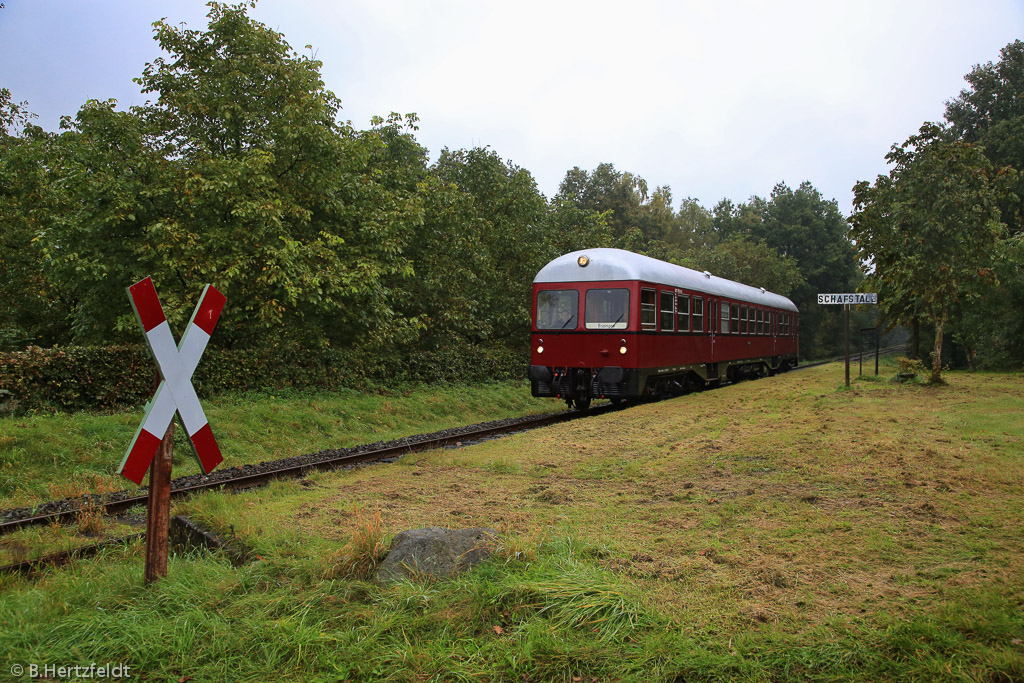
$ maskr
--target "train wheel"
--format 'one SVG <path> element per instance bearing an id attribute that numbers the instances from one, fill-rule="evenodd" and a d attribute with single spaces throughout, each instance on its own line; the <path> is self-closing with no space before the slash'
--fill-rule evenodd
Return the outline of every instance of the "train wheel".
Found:
<path id="1" fill-rule="evenodd" d="M 570 400 L 577 410 L 586 410 L 589 406 L 591 402 L 591 397 L 589 389 L 590 379 L 590 373 L 582 369 L 576 369 L 573 379 L 573 388 Z"/>

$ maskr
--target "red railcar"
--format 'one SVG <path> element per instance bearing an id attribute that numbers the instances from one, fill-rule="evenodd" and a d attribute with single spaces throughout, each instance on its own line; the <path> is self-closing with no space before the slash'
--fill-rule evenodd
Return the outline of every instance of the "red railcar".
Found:
<path id="1" fill-rule="evenodd" d="M 767 291 L 622 250 L 601 248 L 570 253 L 551 261 L 537 274 L 533 285 L 532 348 L 529 374 L 533 396 L 556 396 L 579 408 L 586 408 L 593 398 L 623 399 L 675 393 L 746 376 L 758 376 L 790 369 L 798 364 L 798 309 L 789 299 Z"/>

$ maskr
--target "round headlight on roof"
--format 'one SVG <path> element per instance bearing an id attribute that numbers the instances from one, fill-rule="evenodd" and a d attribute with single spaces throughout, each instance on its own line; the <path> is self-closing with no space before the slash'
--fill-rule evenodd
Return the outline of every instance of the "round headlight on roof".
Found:
<path id="1" fill-rule="evenodd" d="M 589 263 L 589 259 L 587 255 L 582 255 L 578 257 L 577 262 L 580 267 L 586 267 Z"/>

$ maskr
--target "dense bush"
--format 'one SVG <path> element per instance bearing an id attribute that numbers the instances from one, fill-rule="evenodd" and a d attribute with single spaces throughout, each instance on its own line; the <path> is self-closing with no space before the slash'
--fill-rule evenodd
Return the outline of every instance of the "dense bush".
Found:
<path id="1" fill-rule="evenodd" d="M 458 344 L 427 351 L 393 348 L 377 353 L 356 350 L 277 348 L 234 350 L 207 349 L 193 379 L 198 394 L 204 397 L 231 391 L 292 388 L 298 389 L 365 388 L 369 386 L 391 387 L 414 382 L 473 382 L 524 378 L 529 355 L 526 350 Z M 47 411 L 103 410 L 139 405 L 152 397 L 155 363 L 146 347 L 139 346 L 32 348 L 22 351 L 0 353 L 0 391 L 10 392 L 4 404 L 18 412 Z"/>

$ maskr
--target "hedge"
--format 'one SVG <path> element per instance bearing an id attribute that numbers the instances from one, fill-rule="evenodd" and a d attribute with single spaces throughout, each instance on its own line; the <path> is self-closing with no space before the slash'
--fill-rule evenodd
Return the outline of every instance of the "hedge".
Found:
<path id="1" fill-rule="evenodd" d="M 310 349 L 247 349 L 243 350 L 207 349 L 192 380 L 201 398 L 225 392 L 240 392 L 267 389 L 329 389 L 341 387 L 363 389 L 369 386 L 393 387 L 414 382 L 435 383 L 466 383 L 524 378 L 528 359 L 527 350 L 457 344 L 430 351 L 394 349 L 374 354 L 365 350 Z M 82 410 L 106 410 L 143 405 L 152 395 L 155 364 L 146 346 L 29 348 L 23 351 L 0 353 L 0 412 L 68 412 Z"/>

